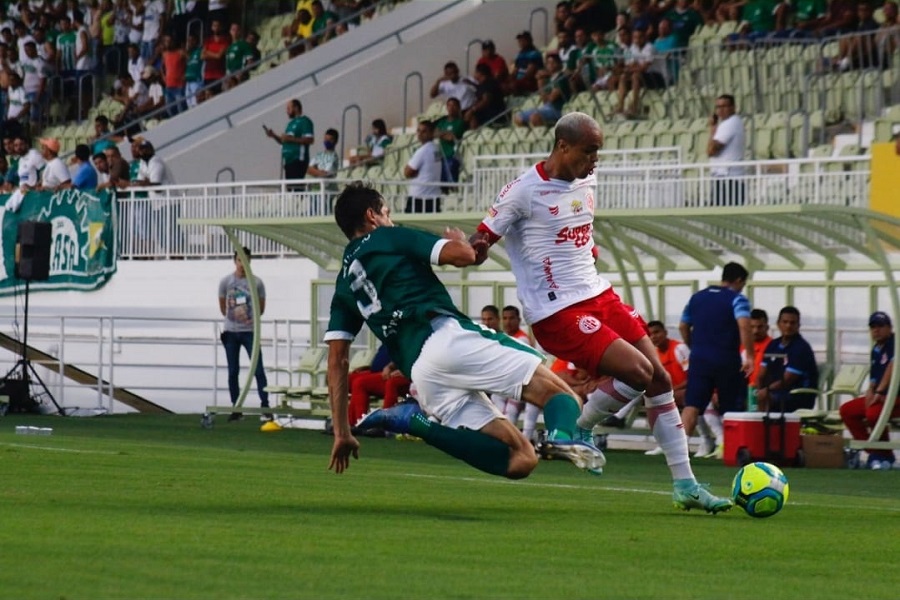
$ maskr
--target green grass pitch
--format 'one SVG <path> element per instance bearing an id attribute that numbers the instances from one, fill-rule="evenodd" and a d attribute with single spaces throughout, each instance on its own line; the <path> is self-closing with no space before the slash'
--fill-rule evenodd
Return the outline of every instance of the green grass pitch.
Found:
<path id="1" fill-rule="evenodd" d="M 782 512 L 769 520 L 753 520 L 738 509 L 716 516 L 673 509 L 664 459 L 635 452 L 610 451 L 606 475 L 597 479 L 562 462 L 545 462 L 525 481 L 510 482 L 479 473 L 420 442 L 362 438 L 361 458 L 341 477 L 326 470 L 332 439 L 319 433 L 290 430 L 262 434 L 255 419 L 230 424 L 220 415 L 213 430 L 201 429 L 199 417 L 126 415 L 85 419 L 15 415 L 0 419 L 0 557 L 0 599 L 202 598 L 550 598 L 564 600 L 584 598 L 749 599 L 772 598 L 894 599 L 900 595 L 897 561 L 900 548 L 900 472 L 785 469 L 791 484 L 790 500 Z M 705 460 L 695 461 L 697 477 L 724 495 L 736 470 Z M 54 427 L 50 437 L 14 435 L 16 424 Z"/>

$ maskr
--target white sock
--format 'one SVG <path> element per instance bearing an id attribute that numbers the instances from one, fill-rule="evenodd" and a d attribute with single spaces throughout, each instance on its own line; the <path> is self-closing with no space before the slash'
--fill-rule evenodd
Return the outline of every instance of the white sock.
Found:
<path id="1" fill-rule="evenodd" d="M 664 452 L 673 480 L 688 479 L 694 480 L 694 475 L 691 469 L 688 446 L 688 441 L 682 423 L 681 418 L 674 401 L 674 395 L 671 390 L 662 394 L 651 397 L 645 397 L 645 406 L 647 407 L 648 419 L 653 435 Z"/>
<path id="2" fill-rule="evenodd" d="M 626 420 L 637 407 L 640 401 L 640 396 L 633 399 L 627 404 L 618 410 L 615 414 L 616 417 L 622 420 Z"/>
<path id="3" fill-rule="evenodd" d="M 578 426 L 584 429 L 591 429 L 614 409 L 621 410 L 623 406 L 638 398 L 643 394 L 643 390 L 636 390 L 621 381 L 607 378 L 589 397 L 582 410 L 582 414 L 576 422 Z"/>
<path id="4" fill-rule="evenodd" d="M 508 420 L 515 426 L 517 425 L 522 404 L 514 399 L 509 399 L 506 404 L 506 409 L 505 413 Z"/>
<path id="5" fill-rule="evenodd" d="M 714 408 L 710 407 L 704 412 L 703 419 L 710 429 L 717 445 L 718 446 L 724 443 L 723 422 L 721 416 Z"/>
<path id="6" fill-rule="evenodd" d="M 536 427 L 537 420 L 541 410 L 540 408 L 532 404 L 526 404 L 524 412 L 524 420 L 523 433 L 526 438 L 530 440 L 533 439 Z"/>
<path id="7" fill-rule="evenodd" d="M 712 431 L 708 423 L 702 414 L 697 421 L 697 431 L 701 437 L 709 440 L 713 440 L 714 436 Z"/>

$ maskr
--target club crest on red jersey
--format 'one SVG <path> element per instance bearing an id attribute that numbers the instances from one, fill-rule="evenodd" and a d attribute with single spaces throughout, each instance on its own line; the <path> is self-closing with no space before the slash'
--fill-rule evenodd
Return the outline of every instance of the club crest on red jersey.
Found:
<path id="1" fill-rule="evenodd" d="M 578 214 L 582 212 L 584 208 L 583 203 L 579 200 L 572 200 L 571 207 L 573 214 Z"/>
<path id="2" fill-rule="evenodd" d="M 602 325 L 598 319 L 589 315 L 583 315 L 578 317 L 578 328 L 582 333 L 590 335 L 599 331 Z"/>

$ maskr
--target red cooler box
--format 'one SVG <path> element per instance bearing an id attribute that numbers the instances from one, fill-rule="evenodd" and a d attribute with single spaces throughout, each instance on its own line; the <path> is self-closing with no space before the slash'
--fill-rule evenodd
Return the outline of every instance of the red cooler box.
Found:
<path id="1" fill-rule="evenodd" d="M 731 412 L 723 414 L 724 443 L 724 464 L 731 466 L 738 466 L 754 461 L 778 462 L 782 465 L 794 465 L 801 442 L 800 433 L 800 417 L 791 413 L 784 414 L 784 449 L 781 448 L 782 435 L 780 417 L 781 413 L 769 413 L 770 418 L 767 447 L 765 412 Z"/>

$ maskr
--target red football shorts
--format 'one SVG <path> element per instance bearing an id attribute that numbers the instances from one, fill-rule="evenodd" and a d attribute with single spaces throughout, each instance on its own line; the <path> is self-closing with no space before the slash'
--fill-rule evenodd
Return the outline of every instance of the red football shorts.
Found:
<path id="1" fill-rule="evenodd" d="M 619 297 L 611 288 L 595 297 L 572 305 L 532 325 L 532 330 L 541 347 L 548 353 L 570 362 L 592 373 L 597 373 L 601 359 L 612 342 L 620 338 L 632 344 L 647 335 L 647 325 L 635 309 L 623 303 Z"/>

